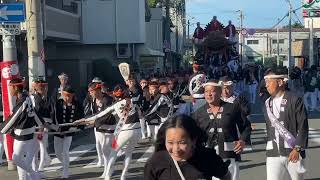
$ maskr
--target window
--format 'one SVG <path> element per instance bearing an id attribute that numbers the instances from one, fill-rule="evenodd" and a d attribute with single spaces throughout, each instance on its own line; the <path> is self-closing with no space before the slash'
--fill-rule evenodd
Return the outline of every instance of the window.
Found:
<path id="1" fill-rule="evenodd" d="M 279 44 L 284 44 L 284 39 L 279 39 Z M 273 44 L 277 44 L 277 39 L 273 39 L 272 42 Z"/>
<path id="2" fill-rule="evenodd" d="M 259 40 L 247 40 L 247 44 L 259 44 Z"/>

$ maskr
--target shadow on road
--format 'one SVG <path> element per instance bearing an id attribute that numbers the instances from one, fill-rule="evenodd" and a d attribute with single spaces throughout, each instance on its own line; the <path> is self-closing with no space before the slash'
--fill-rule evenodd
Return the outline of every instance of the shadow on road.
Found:
<path id="1" fill-rule="evenodd" d="M 82 179 L 95 178 L 99 177 L 102 174 L 99 172 L 87 172 L 85 173 L 73 174 L 67 179 L 70 180 L 78 180 Z M 60 178 L 55 178 L 57 177 L 53 178 L 47 177 L 48 180 L 60 180 Z"/>
<path id="2" fill-rule="evenodd" d="M 266 162 L 261 162 L 263 163 L 259 163 L 247 165 L 240 166 L 240 170 L 252 168 L 260 166 L 265 166 L 266 164 Z"/>

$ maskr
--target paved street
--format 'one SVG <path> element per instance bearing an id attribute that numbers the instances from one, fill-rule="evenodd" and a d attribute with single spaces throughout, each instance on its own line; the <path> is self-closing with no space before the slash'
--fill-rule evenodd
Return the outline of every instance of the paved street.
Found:
<path id="1" fill-rule="evenodd" d="M 74 138 L 70 153 L 71 159 L 71 170 L 72 174 L 69 179 L 74 180 L 86 179 L 91 180 L 97 179 L 103 173 L 103 168 L 98 168 L 93 165 L 97 162 L 93 133 L 89 131 L 83 132 Z M 256 125 L 252 135 L 253 147 L 252 145 L 253 151 L 249 151 L 244 154 L 240 165 L 241 173 L 241 179 L 246 180 L 255 180 L 266 179 L 265 164 L 265 146 L 266 142 L 265 135 L 265 126 L 263 122 L 263 116 L 260 114 L 256 114 L 254 118 L 255 125 Z M 310 124 L 310 134 L 309 139 L 310 141 L 307 156 L 307 164 L 308 172 L 306 175 L 306 179 L 311 180 L 320 180 L 320 173 L 319 168 L 316 164 L 320 163 L 320 158 L 319 154 L 320 150 L 320 119 L 318 114 L 312 113 L 309 120 Z M 147 141 L 141 141 L 135 150 L 128 174 L 128 180 L 136 180 L 143 179 L 143 170 L 144 164 L 150 155 L 152 154 L 153 148 Z M 48 167 L 46 169 L 45 173 L 50 180 L 54 180 L 59 179 L 60 175 L 61 164 L 59 162 L 55 157 L 53 153 L 50 153 L 52 160 L 52 164 Z M 8 172 L 5 165 L 0 168 L 0 179 L 11 180 L 17 180 L 17 172 Z M 119 179 L 119 178 L 123 164 L 123 157 L 120 157 L 115 165 L 115 173 L 112 179 Z M 50 149 L 52 149 L 52 145 L 50 145 Z"/>

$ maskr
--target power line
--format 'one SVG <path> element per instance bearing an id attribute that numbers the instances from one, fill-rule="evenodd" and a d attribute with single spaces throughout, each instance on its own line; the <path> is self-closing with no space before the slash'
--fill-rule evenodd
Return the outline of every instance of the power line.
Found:
<path id="1" fill-rule="evenodd" d="M 299 18 L 295 11 L 294 10 L 294 14 L 297 19 L 301 25 L 303 24 Z"/>
<path id="2" fill-rule="evenodd" d="M 289 14 L 288 12 L 284 17 L 279 20 L 275 25 L 270 28 L 273 29 L 279 25 Z"/>
<path id="3" fill-rule="evenodd" d="M 286 14 L 283 18 L 281 18 L 274 26 L 273 25 L 271 29 L 273 29 L 277 26 L 288 16 L 289 16 L 289 12 L 287 13 Z M 297 11 L 303 8 L 303 5 L 291 11 L 298 17 L 296 13 L 296 11 Z M 285 0 L 289 3 L 291 2 L 289 0 Z M 299 18 L 298 19 L 301 24 L 302 24 Z"/>

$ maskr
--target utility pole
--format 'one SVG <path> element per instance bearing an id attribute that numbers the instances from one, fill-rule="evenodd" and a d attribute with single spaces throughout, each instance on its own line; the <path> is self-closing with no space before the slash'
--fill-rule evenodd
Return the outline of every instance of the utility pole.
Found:
<path id="1" fill-rule="evenodd" d="M 289 6 L 289 36 L 288 40 L 289 39 L 288 58 L 289 67 L 288 68 L 290 72 L 290 68 L 296 65 L 295 64 L 295 63 L 292 58 L 292 12 L 293 8 L 292 10 L 292 5 L 290 1 L 291 0 L 288 0 Z"/>
<path id="2" fill-rule="evenodd" d="M 170 0 L 165 0 L 166 19 L 165 28 L 165 42 L 166 42 L 165 46 L 167 47 L 165 47 L 166 53 L 165 51 L 166 55 L 166 58 L 164 62 L 164 67 L 166 71 L 167 69 L 167 62 L 169 62 L 171 48 L 170 31 L 171 31 L 170 28 Z M 170 50 L 167 50 L 168 49 Z"/>
<path id="3" fill-rule="evenodd" d="M 242 10 L 238 10 L 239 13 L 240 11 L 240 30 L 239 35 L 240 41 L 239 39 L 240 45 L 240 62 L 242 68 L 243 62 L 243 49 L 244 39 L 242 34 L 243 24 L 243 18 L 244 20 L 243 12 Z"/>
<path id="4" fill-rule="evenodd" d="M 309 42 L 309 67 L 311 67 L 311 66 L 316 64 L 314 60 L 314 50 L 313 46 L 314 48 L 313 37 L 314 37 L 313 30 L 313 18 L 311 18 L 311 24 L 308 25 L 310 25 L 309 27 L 310 31 Z M 310 21 L 309 22 L 310 24 Z"/>
<path id="5" fill-rule="evenodd" d="M 188 40 L 190 40 L 190 20 L 187 21 L 188 26 L 187 31 L 188 36 Z"/>
<path id="6" fill-rule="evenodd" d="M 27 0 L 26 2 L 25 0 L 26 8 L 26 14 L 27 18 L 26 22 L 27 26 L 27 34 L 28 56 L 28 64 L 29 84 L 29 88 L 31 88 L 31 86 L 33 79 L 41 76 L 41 77 L 45 78 L 45 73 L 44 54 L 43 37 L 42 26 L 41 5 L 41 1 L 39 0 L 35 0 L 31 1 Z"/>
<path id="7" fill-rule="evenodd" d="M 175 27 L 176 33 L 175 31 L 176 41 L 176 54 L 179 54 L 179 33 L 178 20 L 178 16 L 179 8 L 180 8 L 178 4 L 177 0 L 175 2 L 175 25 L 176 23 Z M 176 60 L 176 58 L 173 62 L 172 60 L 172 69 L 173 71 L 175 70 L 174 66 L 176 62 L 177 64 Z"/>
<path id="8" fill-rule="evenodd" d="M 280 64 L 280 54 L 279 39 L 279 24 L 277 27 L 277 66 L 281 65 Z M 278 23 L 280 20 L 281 19 L 278 19 Z"/>

